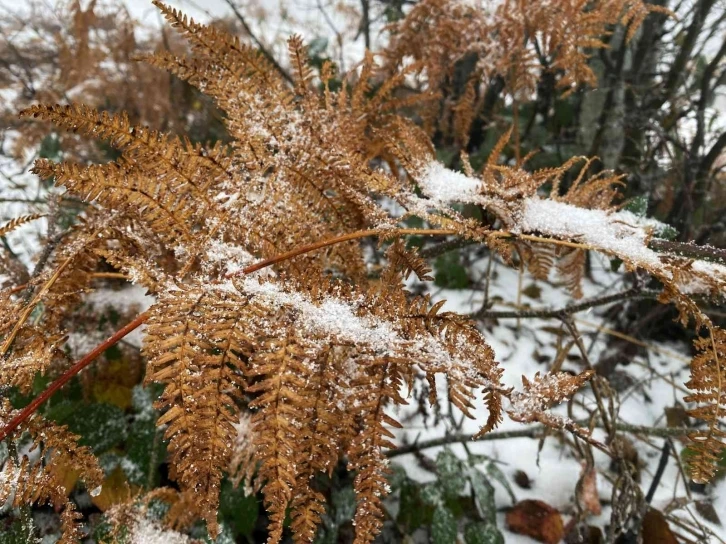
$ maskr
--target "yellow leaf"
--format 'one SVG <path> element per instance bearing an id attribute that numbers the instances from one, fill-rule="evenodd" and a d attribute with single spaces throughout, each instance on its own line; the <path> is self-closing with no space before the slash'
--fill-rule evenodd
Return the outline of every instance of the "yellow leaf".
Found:
<path id="1" fill-rule="evenodd" d="M 117 467 L 110 475 L 105 478 L 100 493 L 92 497 L 92 503 L 102 511 L 107 511 L 111 506 L 128 502 L 137 491 L 139 487 L 128 483 L 126 476 L 121 468 Z"/>

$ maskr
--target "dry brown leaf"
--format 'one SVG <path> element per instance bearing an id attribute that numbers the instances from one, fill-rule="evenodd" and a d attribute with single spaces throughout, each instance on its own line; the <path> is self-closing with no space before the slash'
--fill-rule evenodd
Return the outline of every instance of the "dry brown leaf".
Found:
<path id="1" fill-rule="evenodd" d="M 516 504 L 506 515 L 506 522 L 509 530 L 518 534 L 523 534 L 546 544 L 558 544 L 564 536 L 564 524 L 559 511 L 543 501 L 535 500 L 524 500 Z"/>

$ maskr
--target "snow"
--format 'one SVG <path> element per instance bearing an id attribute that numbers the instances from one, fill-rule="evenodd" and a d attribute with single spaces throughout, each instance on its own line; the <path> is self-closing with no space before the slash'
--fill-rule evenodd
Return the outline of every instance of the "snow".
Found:
<path id="1" fill-rule="evenodd" d="M 512 483 L 517 500 L 532 499 L 542 500 L 558 509 L 567 521 L 573 509 L 576 483 L 582 468 L 580 460 L 553 433 L 541 443 L 538 439 L 524 438 L 468 442 L 465 449 L 461 443 L 449 446 L 461 459 L 471 455 L 484 455 L 494 460 Z M 665 342 L 647 346 L 646 356 L 635 355 L 628 366 L 619 366 L 618 371 L 632 384 L 619 394 L 619 422 L 635 425 L 665 426 L 664 412 L 676 402 L 686 406 L 682 399 L 687 392 L 682 385 L 688 378 L 689 345 L 677 342 Z M 558 350 L 557 323 L 550 320 L 528 319 L 517 326 L 516 321 L 503 319 L 483 331 L 504 371 L 503 384 L 521 389 L 521 375 L 531 378 L 538 372 L 546 373 Z M 393 430 L 399 445 L 439 438 L 449 433 L 475 434 L 488 414 L 486 408 L 479 403 L 472 421 L 453 414 L 459 425 L 452 429 L 448 405 L 440 403 L 441 417 L 424 420 L 413 401 L 410 406 L 391 408 L 391 416 L 405 423 L 404 428 Z M 608 322 L 606 306 L 575 315 L 585 346 L 591 346 L 590 357 L 595 362 L 607 349 L 602 326 Z M 515 299 L 519 273 L 496 260 L 492 267 L 489 300 L 495 302 L 494 309 L 512 309 L 504 304 Z M 593 262 L 593 279 L 584 281 L 584 297 L 599 296 L 609 291 L 622 289 L 623 275 L 612 272 L 607 258 L 595 255 Z M 482 289 L 440 290 L 430 289 L 433 303 L 446 298 L 445 310 L 466 314 L 479 310 L 483 302 Z M 629 433 L 619 433 L 632 440 L 641 461 L 642 487 L 647 488 L 656 470 L 663 440 L 654 436 L 642 441 Z M 683 498 L 687 495 L 677 466 L 671 459 L 654 497 L 653 506 L 663 509 L 671 503 L 674 497 Z M 525 272 L 522 285 L 536 284 L 540 291 L 536 301 L 528 300 L 531 305 L 560 308 L 570 301 L 561 288 L 549 282 L 538 281 Z M 601 475 L 597 480 L 599 497 L 604 504 L 601 515 L 588 518 L 589 523 L 603 527 L 609 523 L 612 485 Z M 425 482 L 434 480 L 434 476 L 423 468 L 412 454 L 393 459 L 415 480 Z M 586 386 L 575 397 L 573 419 L 579 420 L 596 407 L 590 388 Z M 726 511 L 726 481 L 722 480 L 706 495 L 693 495 L 696 500 L 713 499 L 717 513 Z M 691 505 L 673 510 L 675 515 L 692 522 L 692 516 L 722 538 L 726 537 L 726 530 L 703 519 Z M 496 519 L 507 543 L 531 544 L 531 539 L 507 531 L 503 512 Z M 500 512 L 511 504 L 508 492 L 493 479 L 496 507 Z M 602 474 L 610 474 L 610 458 L 595 449 L 595 469 Z M 520 488 L 512 482 L 516 471 L 522 471 L 531 479 L 531 489 Z M 583 372 L 582 362 L 577 358 L 565 358 L 562 371 Z M 470 268 L 472 277 L 477 278 L 485 273 L 488 261 L 484 258 L 475 261 Z M 523 429 L 523 425 L 506 418 L 495 432 Z M 435 458 L 443 448 L 437 447 L 422 451 L 429 458 Z M 567 406 L 552 407 L 553 414 L 567 417 Z M 596 428 L 593 433 L 594 440 L 605 441 L 604 430 Z M 446 383 L 437 383 L 440 398 L 446 398 Z M 412 286 L 421 284 L 413 277 L 408 282 Z M 684 446 L 676 439 L 675 443 L 680 452 Z M 549 363 L 537 362 L 547 356 Z"/>
<path id="2" fill-rule="evenodd" d="M 191 544 L 193 540 L 182 534 L 172 530 L 168 530 L 164 529 L 156 522 L 146 518 L 138 518 L 129 535 L 129 544 Z"/>
<path id="3" fill-rule="evenodd" d="M 456 202 L 475 202 L 482 190 L 482 184 L 481 180 L 469 177 L 462 173 L 450 170 L 438 161 L 433 161 L 424 166 L 418 183 L 423 193 L 436 205 L 449 205 Z"/>
<path id="4" fill-rule="evenodd" d="M 579 242 L 610 253 L 623 259 L 627 259 L 637 266 L 650 270 L 663 268 L 657 253 L 647 247 L 648 232 L 637 216 L 628 212 L 608 212 L 603 210 L 580 208 L 564 202 L 534 197 L 525 200 L 521 217 L 518 227 L 514 232 L 537 232 L 547 235 Z"/>
<path id="5" fill-rule="evenodd" d="M 509 230 L 514 234 L 535 234 L 580 244 L 623 260 L 628 266 L 642 268 L 663 278 L 671 278 L 673 274 L 661 261 L 662 255 L 648 247 L 649 240 L 656 234 L 663 231 L 666 225 L 654 219 L 639 216 L 627 210 L 607 210 L 582 208 L 563 201 L 550 198 L 545 199 L 535 195 L 521 199 L 514 211 L 514 223 Z M 482 180 L 448 169 L 436 160 L 421 166 L 417 181 L 426 200 L 411 196 L 408 203 L 411 211 L 424 211 L 431 208 L 445 209 L 455 203 L 467 203 L 498 207 L 502 205 Z M 684 279 L 676 278 L 684 293 L 693 294 L 714 291 L 713 285 L 709 286 L 708 282 L 715 282 L 722 287 L 726 286 L 726 268 L 723 264 L 694 260 L 690 266 L 695 273 Z"/>
<path id="6" fill-rule="evenodd" d="M 533 197 L 525 200 L 517 231 L 576 240 L 628 258 L 637 266 L 661 268 L 658 254 L 645 246 L 648 234 L 659 225 L 624 211 L 586 210 L 561 202 Z M 333 336 L 370 345 L 372 349 L 386 350 L 405 341 L 393 325 L 362 313 L 361 301 L 347 302 L 330 295 L 318 303 L 299 293 L 285 291 L 278 283 L 260 281 L 259 274 L 242 278 L 242 290 L 274 306 L 292 306 L 298 313 L 299 324 L 312 335 Z M 521 438 L 467 444 L 471 453 L 487 455 L 500 463 L 509 477 L 521 469 L 533 480 L 531 489 L 515 489 L 518 499 L 541 499 L 565 512 L 573 505 L 575 481 L 582 468 L 578 459 L 554 437 L 546 439 L 541 449 L 537 439 Z M 621 370 L 635 383 L 620 398 L 620 420 L 631 424 L 662 425 L 664 409 L 682 401 L 685 392 L 672 384 L 681 384 L 689 378 L 684 363 L 689 347 L 678 344 L 657 345 L 646 357 L 635 356 L 631 364 Z M 531 376 L 548 368 L 536 361 L 535 352 L 553 359 L 557 346 L 548 321 L 531 320 L 519 327 L 504 319 L 484 333 L 505 370 L 504 384 L 521 387 L 520 375 Z M 307 40 L 331 32 L 314 2 L 279 2 L 258 6 L 268 16 L 259 21 L 250 19 L 255 31 L 279 58 L 285 58 L 283 42 L 292 26 L 307 21 L 294 29 L 303 31 Z M 436 161 L 426 165 L 418 182 L 430 205 L 439 207 L 464 202 L 486 203 L 482 181 L 448 169 Z M 395 430 L 399 442 L 436 438 L 448 431 L 445 417 L 436 425 L 428 425 L 410 408 L 400 408 L 395 415 L 400 421 L 411 415 L 404 430 Z M 140 518 L 133 528 L 131 542 L 138 544 L 184 544 L 192 540 L 176 532 L 163 530 L 156 522 Z M 446 298 L 444 310 L 468 313 L 480 309 L 483 302 L 482 290 L 435 290 L 433 302 Z M 225 273 L 236 273 L 253 259 L 238 247 L 215 241 L 207 255 L 208 262 L 224 267 Z M 145 296 L 141 287 L 121 291 L 97 290 L 85 298 L 91 304 L 122 304 L 146 309 L 154 299 Z M 8 237 L 11 246 L 29 266 L 31 256 L 37 251 L 37 236 L 46 227 L 43 220 L 22 227 Z M 512 301 L 516 298 L 517 272 L 495 264 L 495 276 L 489 289 L 490 300 Z M 661 508 L 669 504 L 674 495 L 685 496 L 684 484 L 677 478 L 677 467 L 671 461 L 655 495 L 654 506 Z M 225 0 L 207 0 L 202 6 L 189 0 L 173 0 L 168 2 L 202 20 L 229 13 Z M 45 195 L 36 177 L 19 171 L 10 183 L 2 180 L 3 196 Z M 605 348 L 594 332 L 606 321 L 602 309 L 590 312 L 587 320 L 577 320 L 584 336 L 593 339 L 591 356 L 595 361 Z M 146 0 L 126 0 L 133 15 L 146 24 L 160 24 L 157 10 Z M 650 481 L 659 457 L 649 443 L 635 441 L 643 463 L 644 485 Z M 539 283 L 542 293 L 538 304 L 561 308 L 566 302 L 560 289 L 548 283 Z M 707 277 L 720 276 L 726 278 L 726 266 L 695 260 L 691 268 Z M 424 481 L 432 479 L 430 474 L 421 469 L 412 455 L 397 459 L 414 478 Z M 713 485 L 714 506 L 717 512 L 726 512 L 726 480 Z M 74 350 L 85 352 L 106 337 L 72 337 L 68 339 Z M 608 264 L 604 259 L 595 271 L 596 280 L 612 286 L 623 279 L 607 272 Z M 360 36 L 356 44 L 341 52 L 331 45 L 332 54 L 343 59 L 343 65 L 360 56 Z M 476 433 L 487 414 L 481 405 L 475 421 L 463 420 L 460 432 Z M 588 390 L 578 395 L 585 407 L 575 405 L 575 417 L 582 417 L 594 402 Z M 509 500 L 501 485 L 495 482 L 497 507 L 509 506 Z M 601 294 L 601 285 L 588 281 L 584 287 L 586 297 Z M 608 471 L 609 459 L 595 451 L 596 467 L 602 472 Z M 140 388 L 134 390 L 134 404 L 143 403 L 153 412 L 148 396 L 143 396 Z M 18 216 L 18 205 L 2 205 L 3 219 Z M 610 499 L 610 483 L 599 477 L 600 498 Z M 686 293 L 704 289 L 697 279 L 682 287 Z M 434 341 L 418 346 L 448 359 L 448 354 L 438 353 Z M 521 425 L 505 419 L 500 430 L 521 429 Z M 248 427 L 242 419 L 236 426 L 240 443 Z M 507 543 L 533 541 L 507 532 Z M 333 12 L 334 24 L 348 25 L 349 19 Z M 568 359 L 564 369 L 579 372 L 583 368 Z M 609 509 L 593 520 L 602 525 L 608 521 Z M 445 380 L 439 380 L 440 398 L 446 398 Z M 463 457 L 468 454 L 460 444 L 451 448 Z M 16 0 L 0 0 L 0 4 L 18 7 Z M 481 275 L 484 265 L 476 262 L 472 270 Z M 226 203 L 232 205 L 241 196 L 233 194 Z M 281 15 L 284 9 L 291 8 L 289 21 Z M 15 476 L 0 472 L 0 482 Z M 440 447 L 424 452 L 434 458 Z M 498 520 L 499 527 L 505 527 L 502 514 Z M 724 529 L 710 526 L 724 537 Z M 555 410 L 564 415 L 564 406 Z M 524 282 L 535 281 L 527 275 Z"/>
<path id="7" fill-rule="evenodd" d="M 270 308 L 290 307 L 295 310 L 296 327 L 306 332 L 309 340 L 321 342 L 326 346 L 333 336 L 338 343 L 355 343 L 362 351 L 362 355 L 378 357 L 389 356 L 400 357 L 404 351 L 412 361 L 422 361 L 428 371 L 459 373 L 463 371 L 465 375 L 457 374 L 454 379 L 470 379 L 481 383 L 482 377 L 471 361 L 461 359 L 449 352 L 444 346 L 444 339 L 431 335 L 421 335 L 410 337 L 393 323 L 365 312 L 366 299 L 361 296 L 351 301 L 328 294 L 316 303 L 303 293 L 285 290 L 278 282 L 261 280 L 253 275 L 244 277 L 241 282 L 226 284 L 222 289 L 238 289 L 246 295 L 255 297 L 256 301 Z"/>
<path id="8" fill-rule="evenodd" d="M 246 277 L 243 282 L 243 292 L 253 295 L 274 306 L 293 306 L 300 314 L 299 325 L 310 332 L 330 336 L 335 336 L 345 342 L 353 342 L 382 347 L 400 344 L 401 340 L 396 332 L 388 323 L 380 322 L 368 317 L 360 317 L 355 313 L 358 308 L 355 303 L 351 304 L 332 297 L 325 297 L 320 304 L 315 304 L 303 294 L 296 292 L 286 292 L 275 282 L 260 282 L 256 277 Z M 357 303 L 363 303 L 362 298 Z"/>

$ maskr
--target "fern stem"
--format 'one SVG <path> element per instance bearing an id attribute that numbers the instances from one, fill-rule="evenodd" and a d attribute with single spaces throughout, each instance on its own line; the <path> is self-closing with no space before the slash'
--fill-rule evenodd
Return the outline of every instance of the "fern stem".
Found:
<path id="1" fill-rule="evenodd" d="M 443 235 L 454 235 L 458 233 L 454 230 L 448 229 L 373 229 L 358 231 L 308 244 L 259 262 L 244 269 L 227 275 L 228 278 L 251 273 L 280 262 L 329 246 L 344 242 L 382 234 L 399 236 L 408 235 L 426 235 L 430 236 Z"/>
<path id="2" fill-rule="evenodd" d="M 132 321 L 120 329 L 114 334 L 96 347 L 67 370 L 17 415 L 13 418 L 4 426 L 0 432 L 0 441 L 3 440 L 28 418 L 46 401 L 59 389 L 106 350 L 114 345 L 119 341 L 141 325 L 148 319 L 150 314 L 147 312 L 142 312 Z"/>
<path id="3" fill-rule="evenodd" d="M 371 229 L 357 231 L 336 237 L 323 240 L 300 247 L 259 262 L 244 269 L 227 275 L 227 278 L 251 273 L 280 262 L 329 246 L 357 239 L 384 234 L 390 237 L 394 236 L 415 235 L 431 236 L 452 235 L 460 234 L 456 231 L 451 229 Z M 523 234 L 516 234 L 506 231 L 490 233 L 493 237 L 513 238 L 583 249 L 593 249 L 587 245 L 568 241 Z"/>

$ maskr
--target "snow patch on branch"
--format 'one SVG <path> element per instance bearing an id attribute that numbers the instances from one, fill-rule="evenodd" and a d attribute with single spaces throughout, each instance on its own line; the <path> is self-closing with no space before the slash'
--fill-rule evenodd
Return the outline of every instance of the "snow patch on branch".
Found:
<path id="1" fill-rule="evenodd" d="M 435 205 L 447 205 L 455 202 L 470 203 L 476 201 L 481 193 L 483 185 L 481 180 L 469 177 L 462 173 L 448 169 L 438 161 L 432 161 L 423 168 L 422 173 L 418 180 L 418 184 L 422 191 Z"/>
<path id="2" fill-rule="evenodd" d="M 536 232 L 555 237 L 582 243 L 615 255 L 640 267 L 650 270 L 663 268 L 658 253 L 647 247 L 647 242 L 651 225 L 658 222 L 645 222 L 639 217 L 627 211 L 609 212 L 604 210 L 580 208 L 564 202 L 534 197 L 524 200 L 520 221 L 515 232 Z"/>
<path id="3" fill-rule="evenodd" d="M 481 380 L 474 361 L 465 360 L 449 352 L 445 346 L 445 339 L 434 334 L 412 336 L 399 328 L 396 323 L 368 313 L 363 309 L 367 301 L 363 296 L 350 299 L 329 295 L 316 302 L 303 293 L 286 290 L 283 284 L 273 281 L 265 281 L 254 275 L 245 277 L 234 286 L 231 282 L 224 285 L 222 289 L 240 291 L 270 309 L 292 308 L 296 317 L 296 327 L 304 331 L 308 340 L 322 339 L 326 346 L 332 338 L 337 343 L 350 343 L 365 349 L 371 356 L 400 358 L 403 352 L 407 353 L 407 358 L 437 372 L 449 372 L 463 380 L 470 379 Z M 462 340 L 456 345 L 463 351 L 466 347 L 466 342 Z M 460 375 L 464 368 L 464 373 L 468 376 Z"/>

